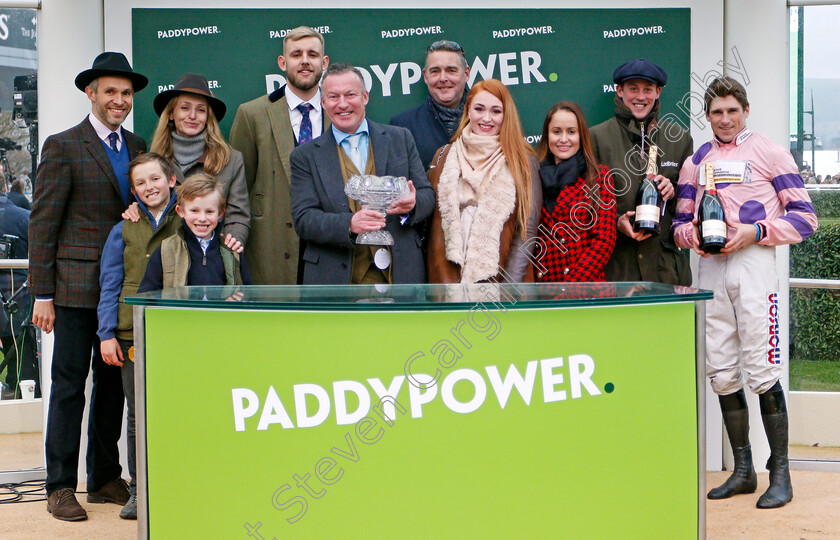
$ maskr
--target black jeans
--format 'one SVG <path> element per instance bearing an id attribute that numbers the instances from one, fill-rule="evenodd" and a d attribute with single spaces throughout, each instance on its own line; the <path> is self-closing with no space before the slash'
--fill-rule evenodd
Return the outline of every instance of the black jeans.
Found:
<path id="1" fill-rule="evenodd" d="M 84 390 L 87 377 L 92 367 L 93 383 L 88 419 L 88 440 L 86 466 L 88 491 L 98 490 L 106 483 L 121 476 L 117 443 L 121 432 L 124 401 L 120 367 L 105 364 L 101 358 L 97 328 L 97 314 L 95 309 L 55 306 L 55 341 L 51 375 L 52 382 L 46 432 L 47 493 L 66 487 L 76 488 L 82 421 L 85 404 Z"/>

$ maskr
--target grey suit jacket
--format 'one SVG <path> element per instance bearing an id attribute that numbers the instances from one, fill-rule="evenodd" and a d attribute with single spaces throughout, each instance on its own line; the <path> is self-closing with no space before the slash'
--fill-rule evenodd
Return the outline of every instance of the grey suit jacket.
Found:
<path id="1" fill-rule="evenodd" d="M 338 148 L 332 130 L 328 128 L 322 136 L 295 149 L 290 156 L 292 213 L 296 233 L 307 242 L 304 254 L 303 284 L 350 284 L 354 244 L 349 229 L 352 216 L 339 163 Z M 434 207 L 434 193 L 430 185 L 411 134 L 404 128 L 379 124 L 368 120 L 371 145 L 373 149 L 376 175 L 402 176 L 413 181 L 416 191 L 415 207 L 405 224 L 400 224 L 400 215 L 388 215 L 385 228 L 394 236 L 392 283 L 423 283 L 425 279 L 425 267 L 421 250 L 421 239 L 414 227 L 430 215 Z"/>

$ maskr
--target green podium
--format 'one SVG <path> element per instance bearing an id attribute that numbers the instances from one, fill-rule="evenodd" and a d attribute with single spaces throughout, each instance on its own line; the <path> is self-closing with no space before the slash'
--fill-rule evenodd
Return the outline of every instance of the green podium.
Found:
<path id="1" fill-rule="evenodd" d="M 703 339 L 703 301 L 713 296 L 707 291 L 649 283 L 488 284 L 454 285 L 303 287 L 188 287 L 128 298 L 134 306 L 137 399 L 139 534 L 151 538 L 360 538 L 440 539 L 537 538 L 686 538 L 704 536 Z"/>

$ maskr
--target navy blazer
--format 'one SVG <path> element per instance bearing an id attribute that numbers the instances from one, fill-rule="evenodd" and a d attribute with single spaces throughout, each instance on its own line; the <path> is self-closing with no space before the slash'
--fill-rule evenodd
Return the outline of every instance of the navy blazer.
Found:
<path id="1" fill-rule="evenodd" d="M 428 169 L 434 157 L 435 151 L 451 141 L 436 113 L 430 99 L 426 99 L 423 103 L 416 107 L 407 110 L 391 118 L 390 124 L 406 128 L 412 133 L 423 165 Z"/>
<path id="2" fill-rule="evenodd" d="M 337 143 L 330 128 L 322 136 L 295 149 L 290 156 L 292 216 L 296 233 L 308 243 L 302 256 L 304 263 L 303 284 L 350 284 L 354 246 L 349 229 L 352 216 L 340 166 Z M 421 250 L 421 239 L 414 226 L 430 216 L 434 206 L 434 195 L 410 132 L 403 128 L 379 124 L 368 120 L 370 139 L 373 150 L 376 175 L 403 176 L 412 181 L 416 190 L 416 204 L 406 223 L 401 225 L 399 215 L 388 215 L 385 228 L 394 236 L 392 283 L 423 283 L 425 279 L 425 266 Z"/>

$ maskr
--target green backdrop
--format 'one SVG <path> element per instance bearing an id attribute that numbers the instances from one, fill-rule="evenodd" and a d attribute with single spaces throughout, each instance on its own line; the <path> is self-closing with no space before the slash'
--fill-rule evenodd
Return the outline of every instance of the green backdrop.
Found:
<path id="1" fill-rule="evenodd" d="M 490 319 L 485 312 L 312 313 L 146 309 L 146 399 L 149 532 L 152 538 L 508 538 L 690 538 L 698 533 L 698 454 L 693 303 L 618 307 L 493 311 Z M 393 396 L 405 409 L 390 426 L 371 409 L 366 416 L 376 422 L 338 425 L 334 383 L 361 386 L 376 405 L 371 378 L 389 387 L 412 357 L 411 374 L 441 372 L 434 399 L 421 406 L 404 379 Z M 331 410 L 315 427 L 300 427 L 294 389 L 299 385 L 319 385 L 328 395 Z M 522 386 L 532 389 L 529 405 L 515 387 L 502 408 L 487 368 L 494 365 L 504 380 L 513 365 L 527 382 L 528 362 L 537 362 L 533 378 Z M 481 383 L 446 381 L 468 372 L 484 380 L 486 399 L 471 411 L 454 412 L 442 396 L 469 405 Z M 436 345 L 447 338 L 463 356 L 444 355 L 446 369 L 436 366 Z M 272 388 L 290 420 L 285 429 L 278 405 L 264 412 Z M 580 354 L 591 358 L 591 374 L 571 365 Z M 353 412 L 362 400 L 348 393 L 347 410 Z M 564 364 L 547 372 L 541 367 L 560 356 Z M 317 400 L 306 396 L 307 415 L 315 415 Z M 584 375 L 593 386 L 573 384 Z M 252 391 L 255 401 L 237 398 Z M 449 329 L 460 326 L 461 341 Z M 259 424 L 274 412 L 274 423 Z"/>
<path id="2" fill-rule="evenodd" d="M 689 90 L 690 60 L 690 9 L 669 9 L 271 9 L 132 9 L 133 66 L 150 79 L 150 86 L 135 97 L 135 130 L 149 140 L 157 120 L 151 104 L 155 94 L 186 72 L 199 72 L 218 85 L 213 91 L 229 106 L 221 127 L 226 135 L 239 105 L 277 87 L 280 73 L 276 60 L 281 51 L 284 31 L 302 24 L 322 28 L 330 61 L 346 61 L 366 69 L 372 80 L 368 117 L 386 124 L 392 115 L 422 102 L 428 94 L 420 72 L 429 43 L 446 38 L 462 44 L 476 80 L 500 77 L 509 87 L 519 108 L 526 136 L 535 144 L 547 109 L 558 100 L 567 99 L 580 103 L 592 126 L 613 115 L 612 73 L 619 64 L 641 56 L 657 61 L 670 76 L 662 98 L 663 113 L 674 113 L 687 129 L 687 117 L 676 105 Z M 271 84 L 266 83 L 266 75 L 274 75 Z M 380 76 L 390 82 L 383 85 Z"/>

